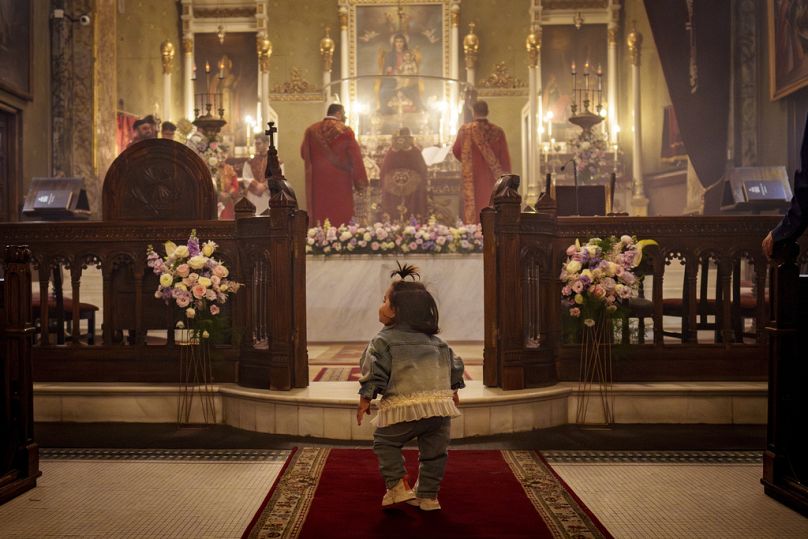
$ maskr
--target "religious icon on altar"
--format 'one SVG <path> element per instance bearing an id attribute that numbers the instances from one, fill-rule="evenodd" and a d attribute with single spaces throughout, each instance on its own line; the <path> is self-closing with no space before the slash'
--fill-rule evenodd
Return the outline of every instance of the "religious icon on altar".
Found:
<path id="1" fill-rule="evenodd" d="M 349 32 L 352 63 L 350 67 L 351 75 L 359 77 L 351 88 L 351 100 L 364 105 L 368 111 L 383 118 L 412 116 L 412 128 L 423 113 L 430 110 L 430 104 L 446 100 L 447 90 L 442 81 L 427 77 L 448 77 L 448 40 L 450 8 L 450 0 L 406 0 L 386 3 L 375 0 L 348 0 Z M 401 125 L 401 121 L 384 120 L 381 125 L 382 131 L 392 135 Z"/>

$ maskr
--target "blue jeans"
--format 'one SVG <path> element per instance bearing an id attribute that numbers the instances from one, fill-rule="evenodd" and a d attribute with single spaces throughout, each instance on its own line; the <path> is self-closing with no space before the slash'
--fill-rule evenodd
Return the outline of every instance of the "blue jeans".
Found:
<path id="1" fill-rule="evenodd" d="M 448 447 L 450 440 L 451 417 L 431 417 L 414 421 L 398 423 L 376 429 L 374 433 L 373 449 L 379 461 L 380 470 L 388 489 L 394 487 L 406 474 L 402 452 L 403 445 L 416 437 L 419 449 L 419 474 L 416 486 L 416 495 L 421 498 L 437 498 L 438 492 L 448 456 Z"/>

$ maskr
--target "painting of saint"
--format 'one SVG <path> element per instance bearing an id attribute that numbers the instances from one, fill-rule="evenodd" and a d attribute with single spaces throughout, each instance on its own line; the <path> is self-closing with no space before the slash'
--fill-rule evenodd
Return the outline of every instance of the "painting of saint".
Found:
<path id="1" fill-rule="evenodd" d="M 771 95 L 772 99 L 778 99 L 808 85 L 808 0 L 769 0 L 768 4 L 769 36 L 770 77 Z"/>
<path id="2" fill-rule="evenodd" d="M 356 94 L 360 102 L 365 102 L 374 113 L 385 115 L 420 113 L 428 109 L 430 103 L 445 99 L 443 84 L 439 81 L 419 78 L 424 75 L 439 77 L 446 76 L 444 22 L 446 15 L 444 2 L 404 3 L 399 5 L 392 2 L 388 5 L 365 5 L 359 0 L 354 8 L 354 23 L 351 27 L 355 49 L 355 63 L 352 67 L 353 74 L 359 76 L 356 87 Z"/>
<path id="3" fill-rule="evenodd" d="M 30 64 L 31 44 L 31 3 L 27 0 L 0 0 L 0 88 L 24 98 L 31 98 L 31 68 Z"/>

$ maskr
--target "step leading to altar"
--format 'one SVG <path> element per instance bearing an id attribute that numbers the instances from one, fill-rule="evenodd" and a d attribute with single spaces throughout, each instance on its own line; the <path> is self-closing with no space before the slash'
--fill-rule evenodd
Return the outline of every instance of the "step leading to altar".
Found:
<path id="1" fill-rule="evenodd" d="M 372 438 L 373 425 L 366 420 L 361 427 L 356 425 L 355 414 L 357 384 L 346 382 L 316 382 L 306 388 L 284 391 L 250 389 L 231 384 L 213 386 L 218 422 L 249 431 L 340 440 L 368 440 Z M 701 424 L 766 424 L 767 415 L 767 384 L 763 382 L 669 382 L 615 384 L 613 390 L 615 421 L 621 424 L 644 423 Z M 34 412 L 36 422 L 108 422 L 173 423 L 177 416 L 178 388 L 172 384 L 56 383 L 37 383 L 34 388 Z M 577 383 L 563 383 L 549 387 L 509 391 L 485 387 L 480 381 L 470 381 L 460 395 L 462 416 L 452 420 L 452 438 L 461 438 L 528 431 L 575 423 L 577 402 L 586 393 L 579 391 Z M 599 422 L 600 397 L 596 389 L 589 391 L 588 422 Z M 199 399 L 194 399 L 191 420 L 202 422 Z"/>
<path id="2" fill-rule="evenodd" d="M 441 337 L 450 341 L 483 341 L 483 265 L 482 254 L 441 254 L 436 255 L 364 255 L 308 256 L 306 263 L 307 336 L 308 342 L 352 342 L 369 340 L 379 331 L 378 308 L 391 281 L 390 273 L 397 268 L 396 261 L 418 266 L 422 281 L 435 298 L 440 314 Z"/>

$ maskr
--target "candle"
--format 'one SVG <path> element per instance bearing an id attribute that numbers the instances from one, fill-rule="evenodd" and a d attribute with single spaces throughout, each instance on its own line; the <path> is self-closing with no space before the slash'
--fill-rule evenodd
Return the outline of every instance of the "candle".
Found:
<path id="1" fill-rule="evenodd" d="M 585 89 L 588 93 L 589 87 L 589 64 L 588 60 L 585 64 L 584 68 L 585 88 Z"/>
<path id="2" fill-rule="evenodd" d="M 224 77 L 224 63 L 221 59 L 218 65 L 219 70 L 218 77 L 219 79 L 223 79 Z"/>
<path id="3" fill-rule="evenodd" d="M 195 62 L 192 67 L 192 73 L 191 80 L 195 81 L 196 79 L 196 74 L 197 68 Z"/>
<path id="4" fill-rule="evenodd" d="M 209 62 L 206 61 L 205 64 L 205 70 L 206 74 L 210 73 L 210 66 Z"/>

